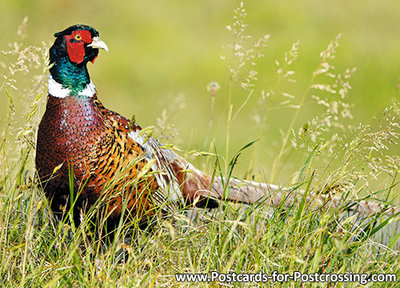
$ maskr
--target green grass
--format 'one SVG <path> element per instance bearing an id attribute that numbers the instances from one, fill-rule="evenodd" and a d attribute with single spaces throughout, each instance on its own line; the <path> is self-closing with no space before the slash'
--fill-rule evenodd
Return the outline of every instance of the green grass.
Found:
<path id="1" fill-rule="evenodd" d="M 166 41 L 162 46 L 138 51 L 141 46 L 130 39 L 122 16 L 120 25 L 125 38 L 105 25 L 98 27 L 108 44 L 117 43 L 108 55 L 102 54 L 91 74 L 101 94 L 113 96 L 114 102 L 105 96 L 103 101 L 115 110 L 131 103 L 141 103 L 137 112 L 132 106 L 123 111 L 124 115 L 135 112 L 138 123 L 148 113 L 147 126 L 156 123 L 155 133 L 164 140 L 183 147 L 181 153 L 212 174 L 217 156 L 219 163 L 216 173 L 235 175 L 297 187 L 307 194 L 330 193 L 353 199 L 358 198 L 393 203 L 397 202 L 399 158 L 396 153 L 396 140 L 399 134 L 400 109 L 387 93 L 379 104 L 384 111 L 367 109 L 366 114 L 377 114 L 375 119 L 354 113 L 352 95 L 380 96 L 390 90 L 387 85 L 379 86 L 382 74 L 375 71 L 375 79 L 365 71 L 369 66 L 388 71 L 385 67 L 361 65 L 357 72 L 346 67 L 356 64 L 349 60 L 349 51 L 343 52 L 337 29 L 342 27 L 337 12 L 352 13 L 354 8 L 350 3 L 347 12 L 335 6 L 328 10 L 311 10 L 313 22 L 304 21 L 305 14 L 288 11 L 283 4 L 273 3 L 274 11 L 316 30 L 324 28 L 320 18 L 335 19 L 338 28 L 322 39 L 324 46 L 315 45 L 311 36 L 293 40 L 293 35 L 279 47 L 274 46 L 279 29 L 265 16 L 268 10 L 249 0 L 247 11 L 250 15 L 246 18 L 244 9 L 208 3 L 196 12 L 182 4 L 181 11 L 192 11 L 184 19 L 192 19 L 219 30 L 230 23 L 230 31 L 223 32 L 225 63 L 200 64 L 195 59 L 204 57 L 202 50 L 210 47 L 198 40 L 214 33 L 202 27 L 190 33 L 190 43 L 169 40 L 157 27 L 158 21 L 164 24 L 167 31 L 182 27 L 181 18 L 171 19 L 172 9 L 153 12 L 165 17 L 150 23 L 128 4 L 124 13 L 135 11 L 139 27 L 147 30 L 138 34 L 150 47 L 155 38 Z M 212 211 L 197 210 L 181 211 L 174 219 L 160 220 L 152 233 L 136 233 L 129 243 L 123 244 L 122 236 L 107 244 L 85 240 L 92 229 L 87 222 L 76 228 L 70 221 L 55 222 L 34 171 L 35 134 L 46 96 L 46 45 L 40 48 L 36 38 L 43 31 L 33 31 L 26 36 L 24 29 L 20 29 L 12 52 L 3 57 L 5 79 L 0 88 L 4 98 L 0 152 L 0 283 L 6 287 L 143 287 L 178 286 L 173 275 L 177 273 L 208 273 L 212 271 L 244 273 L 272 272 L 289 273 L 296 271 L 307 273 L 393 273 L 400 277 L 398 215 L 346 215 L 344 206 L 309 211 L 301 200 L 291 209 L 265 207 L 262 203 L 251 206 L 224 204 Z M 176 68 L 158 53 L 170 45 L 188 53 L 181 57 L 199 69 L 193 75 L 184 70 L 171 72 L 173 86 L 160 78 Z M 194 136 L 182 131 L 185 127 L 180 113 L 199 116 L 199 130 L 209 131 L 207 137 Z M 255 23 L 268 21 L 273 28 L 262 30 L 259 36 L 271 31 L 271 38 L 261 37 L 260 45 L 254 45 L 258 37 L 249 38 Z M 5 6 L 16 15 L 24 10 L 36 11 L 34 4 L 15 1 Z M 144 59 L 120 57 L 125 41 L 133 48 L 129 53 L 142 55 Z M 222 89 L 207 92 L 205 86 L 212 80 L 217 80 Z M 195 98 L 173 100 L 182 91 L 194 91 Z M 345 47 L 363 47 L 363 34 Z M 235 159 L 235 151 L 256 139 L 261 139 L 247 148 Z M 182 286 L 207 287 L 218 283 L 183 283 Z M 315 4 L 307 0 L 297 11 L 303 11 Z M 230 284 L 235 287 L 254 287 L 254 283 Z M 68 21 L 86 20 L 78 12 L 76 19 L 69 15 Z M 385 11 L 391 20 L 391 10 L 380 5 L 378 11 Z M 375 58 L 367 60 L 361 51 L 355 58 L 375 62 Z M 156 100 L 170 105 L 163 105 L 164 110 L 153 104 Z M 298 287 L 300 283 L 287 282 L 284 287 Z M 232 9 L 236 9 L 237 20 L 231 21 Z M 149 95 L 147 101 L 131 95 Z M 384 283 L 382 287 L 395 287 L 397 283 Z M 261 55 L 275 50 L 273 57 Z M 98 9 L 104 9 L 106 2 L 100 2 Z M 342 286 L 359 287 L 358 282 Z M 356 81 L 351 93 L 348 85 Z M 210 12 L 207 7 L 214 7 L 218 12 Z M 40 39 L 49 39 L 47 29 L 46 33 Z M 131 82 L 135 79 L 135 87 L 125 84 Z M 214 75 L 208 71 L 225 71 Z M 88 19 L 99 22 L 92 14 Z M 275 57 L 279 62 L 279 66 L 273 64 Z M 383 60 L 380 65 L 391 66 Z M 370 49 L 378 49 L 373 42 Z M 46 15 L 51 20 L 57 15 Z M 202 107 L 198 113 L 193 107 Z"/>

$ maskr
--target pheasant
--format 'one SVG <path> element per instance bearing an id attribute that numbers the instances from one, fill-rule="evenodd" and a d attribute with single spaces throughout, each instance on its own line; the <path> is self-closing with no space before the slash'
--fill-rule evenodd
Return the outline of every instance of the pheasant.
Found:
<path id="1" fill-rule="evenodd" d="M 213 177 L 203 172 L 143 131 L 139 125 L 104 107 L 98 98 L 96 89 L 90 78 L 87 68 L 89 62 L 94 63 L 101 49 L 108 51 L 108 47 L 99 37 L 99 32 L 87 25 L 74 25 L 53 35 L 57 38 L 49 51 L 50 68 L 49 69 L 47 106 L 38 128 L 36 156 L 36 165 L 39 177 L 54 214 L 61 216 L 72 207 L 74 223 L 80 224 L 82 215 L 102 199 L 105 216 L 114 228 L 124 214 L 128 220 L 138 220 L 146 225 L 152 217 L 160 214 L 166 215 L 175 208 L 190 205 L 212 208 L 217 207 L 220 199 L 250 204 L 260 200 L 270 205 L 291 207 L 297 198 L 301 199 L 303 192 L 266 184 L 241 180 L 232 178 L 228 180 L 221 177 Z M 362 201 L 348 207 L 359 212 L 374 213 L 388 208 L 376 203 Z M 321 207 L 327 200 L 337 206 L 341 198 L 308 195 L 306 199 L 310 206 Z M 392 213 L 398 211 L 392 207 Z"/>

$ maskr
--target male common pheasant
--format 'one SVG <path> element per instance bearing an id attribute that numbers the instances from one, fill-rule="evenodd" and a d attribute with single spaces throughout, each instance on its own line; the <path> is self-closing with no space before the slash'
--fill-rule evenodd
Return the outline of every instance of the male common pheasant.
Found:
<path id="1" fill-rule="evenodd" d="M 51 208 L 56 215 L 61 215 L 73 205 L 74 222 L 79 225 L 81 215 L 93 206 L 99 199 L 103 199 L 104 209 L 109 222 L 117 224 L 123 214 L 129 219 L 140 219 L 144 224 L 159 211 L 167 212 L 177 206 L 194 204 L 200 207 L 216 207 L 219 199 L 245 203 L 251 203 L 264 199 L 269 204 L 290 206 L 301 192 L 291 193 L 273 185 L 231 179 L 224 185 L 224 178 L 212 177 L 194 167 L 171 150 L 165 148 L 155 139 L 144 133 L 139 126 L 118 114 L 105 108 L 97 97 L 97 93 L 88 73 L 87 64 L 95 61 L 100 49 L 108 50 L 107 45 L 99 39 L 99 34 L 94 28 L 84 25 L 75 25 L 55 34 L 56 39 L 50 50 L 50 73 L 48 83 L 48 99 L 46 109 L 38 129 L 36 159 L 37 170 L 46 195 L 51 203 Z M 379 204 L 358 202 L 352 209 L 370 212 L 379 211 L 383 208 Z M 307 201 L 318 208 L 326 200 L 323 195 L 316 198 L 308 196 Z M 336 205 L 339 199 L 329 199 Z"/>

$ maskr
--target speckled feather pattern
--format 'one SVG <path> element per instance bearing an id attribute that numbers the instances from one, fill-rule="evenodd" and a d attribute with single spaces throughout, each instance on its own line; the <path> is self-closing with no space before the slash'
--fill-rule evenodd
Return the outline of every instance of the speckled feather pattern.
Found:
<path id="1" fill-rule="evenodd" d="M 81 207 L 90 207 L 101 197 L 107 196 L 108 211 L 111 219 L 118 220 L 121 214 L 123 197 L 127 199 L 127 210 L 133 217 L 143 217 L 155 210 L 149 193 L 155 191 L 159 188 L 154 176 L 150 174 L 137 180 L 138 172 L 142 170 L 147 163 L 145 152 L 142 147 L 127 136 L 129 129 L 129 120 L 109 110 L 105 109 L 95 95 L 93 98 L 73 96 L 62 98 L 49 96 L 46 111 L 39 126 L 37 144 L 36 163 L 39 175 L 47 197 L 52 199 L 52 210 L 60 214 L 66 205 L 70 194 L 68 166 L 73 168 L 75 191 L 82 191 L 76 205 L 75 218 L 78 222 Z M 63 164 L 61 168 L 53 174 L 54 169 L 61 164 Z M 141 129 L 136 124 L 132 129 Z"/>

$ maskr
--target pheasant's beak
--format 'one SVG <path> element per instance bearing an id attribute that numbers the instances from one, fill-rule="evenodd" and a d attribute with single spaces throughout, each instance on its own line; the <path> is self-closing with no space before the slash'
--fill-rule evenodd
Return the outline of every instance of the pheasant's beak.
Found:
<path id="1" fill-rule="evenodd" d="M 107 51 L 108 53 L 108 47 L 105 42 L 104 42 L 98 37 L 93 37 L 92 42 L 92 43 L 86 46 L 99 49 L 103 49 Z"/>

